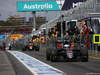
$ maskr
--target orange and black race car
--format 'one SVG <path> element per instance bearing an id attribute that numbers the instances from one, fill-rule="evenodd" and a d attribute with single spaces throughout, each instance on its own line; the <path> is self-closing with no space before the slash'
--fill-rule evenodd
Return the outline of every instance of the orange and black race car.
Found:
<path id="1" fill-rule="evenodd" d="M 67 61 L 72 60 L 82 60 L 83 62 L 87 62 L 88 60 L 88 49 L 86 45 L 86 43 L 84 39 L 80 37 L 78 38 L 77 36 L 76 38 L 68 36 L 70 37 L 68 38 L 62 38 L 58 37 L 60 38 L 51 39 L 47 41 L 48 43 L 47 44 L 46 55 L 46 59 L 52 61 L 53 62 L 59 60 L 62 56 L 66 61 L 69 60 Z"/>

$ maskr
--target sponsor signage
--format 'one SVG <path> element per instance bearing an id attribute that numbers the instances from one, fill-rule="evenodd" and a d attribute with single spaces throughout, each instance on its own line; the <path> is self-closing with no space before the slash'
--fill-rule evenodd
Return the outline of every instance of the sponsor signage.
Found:
<path id="1" fill-rule="evenodd" d="M 17 11 L 59 11 L 60 9 L 60 8 L 56 1 L 20 1 L 18 2 L 17 3 Z"/>
<path id="2" fill-rule="evenodd" d="M 23 37 L 23 35 L 21 34 L 15 34 L 11 35 L 11 37 Z"/>
<path id="3" fill-rule="evenodd" d="M 93 36 L 93 40 L 94 44 L 100 44 L 100 34 L 94 34 Z"/>
<path id="4" fill-rule="evenodd" d="M 12 36 L 11 34 L 10 40 L 18 40 L 18 39 L 23 37 L 23 34 L 13 34 Z"/>
<path id="5" fill-rule="evenodd" d="M 78 22 L 78 25 L 82 25 L 82 22 Z"/>
<path id="6" fill-rule="evenodd" d="M 65 1 L 62 7 L 62 10 L 68 10 L 72 8 L 74 8 L 80 5 L 84 2 L 88 0 L 65 0 Z"/>
<path id="7" fill-rule="evenodd" d="M 6 33 L 5 35 L 0 35 L 0 39 L 5 39 L 5 37 L 7 37 Z"/>

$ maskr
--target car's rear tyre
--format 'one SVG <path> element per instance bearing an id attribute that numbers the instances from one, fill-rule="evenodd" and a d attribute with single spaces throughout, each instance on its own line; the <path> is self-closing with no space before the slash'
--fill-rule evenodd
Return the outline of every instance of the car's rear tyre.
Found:
<path id="1" fill-rule="evenodd" d="M 83 49 L 82 52 L 82 62 L 88 62 L 88 50 L 87 49 Z"/>
<path id="2" fill-rule="evenodd" d="M 88 58 L 89 57 L 85 56 L 82 58 L 82 62 L 88 62 Z"/>
<path id="3" fill-rule="evenodd" d="M 49 60 L 50 60 L 50 54 L 51 50 L 49 49 L 47 49 L 46 52 L 46 59 Z"/>
<path id="4" fill-rule="evenodd" d="M 54 48 L 52 51 L 51 49 L 50 56 L 50 61 L 52 62 L 56 62 L 57 60 L 56 61 L 57 56 L 57 52 Z"/>
<path id="5" fill-rule="evenodd" d="M 35 46 L 35 51 L 39 51 L 39 46 Z"/>
<path id="6" fill-rule="evenodd" d="M 22 47 L 22 51 L 25 51 L 26 50 L 25 47 Z"/>

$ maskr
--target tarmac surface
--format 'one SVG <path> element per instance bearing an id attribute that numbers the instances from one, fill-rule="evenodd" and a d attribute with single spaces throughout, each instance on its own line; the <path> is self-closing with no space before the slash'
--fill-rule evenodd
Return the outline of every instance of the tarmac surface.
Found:
<path id="1" fill-rule="evenodd" d="M 25 53 L 39 60 L 52 66 L 62 71 L 68 75 L 100 75 L 100 59 L 97 59 L 89 57 L 89 61 L 88 62 L 76 61 L 69 61 L 59 60 L 56 62 L 47 61 L 46 58 L 46 52 L 44 51 L 22 51 Z"/>
<path id="2" fill-rule="evenodd" d="M 46 55 L 45 51 L 23 51 L 23 53 L 27 54 L 43 62 L 56 68 L 64 72 L 65 73 L 67 74 L 65 75 L 100 75 L 100 59 L 97 59 L 89 57 L 89 61 L 87 62 L 75 61 L 69 62 L 63 61 L 51 62 L 46 60 Z M 0 75 L 33 75 L 30 71 L 30 70 L 26 68 L 23 64 L 10 53 L 6 51 L 1 51 L 0 49 Z"/>
<path id="3" fill-rule="evenodd" d="M 0 50 L 0 75 L 16 75 L 16 74 L 12 66 L 12 65 L 9 60 L 5 52 L 5 51 Z"/>

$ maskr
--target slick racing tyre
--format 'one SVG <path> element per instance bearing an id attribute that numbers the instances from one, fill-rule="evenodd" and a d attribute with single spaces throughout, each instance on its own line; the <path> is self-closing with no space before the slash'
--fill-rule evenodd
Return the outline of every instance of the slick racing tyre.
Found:
<path id="1" fill-rule="evenodd" d="M 26 50 L 25 47 L 22 47 L 22 51 L 25 51 Z"/>
<path id="2" fill-rule="evenodd" d="M 54 50 L 51 50 L 50 55 L 50 61 L 52 62 L 56 62 L 57 60 L 56 61 L 57 53 L 56 49 L 52 49 Z"/>
<path id="3" fill-rule="evenodd" d="M 83 49 L 82 52 L 82 62 L 88 62 L 88 50 L 87 49 Z"/>
<path id="4" fill-rule="evenodd" d="M 39 46 L 35 46 L 35 51 L 39 51 Z"/>
<path id="5" fill-rule="evenodd" d="M 50 54 L 51 50 L 49 49 L 47 49 L 46 52 L 46 59 L 49 60 L 50 60 Z"/>

